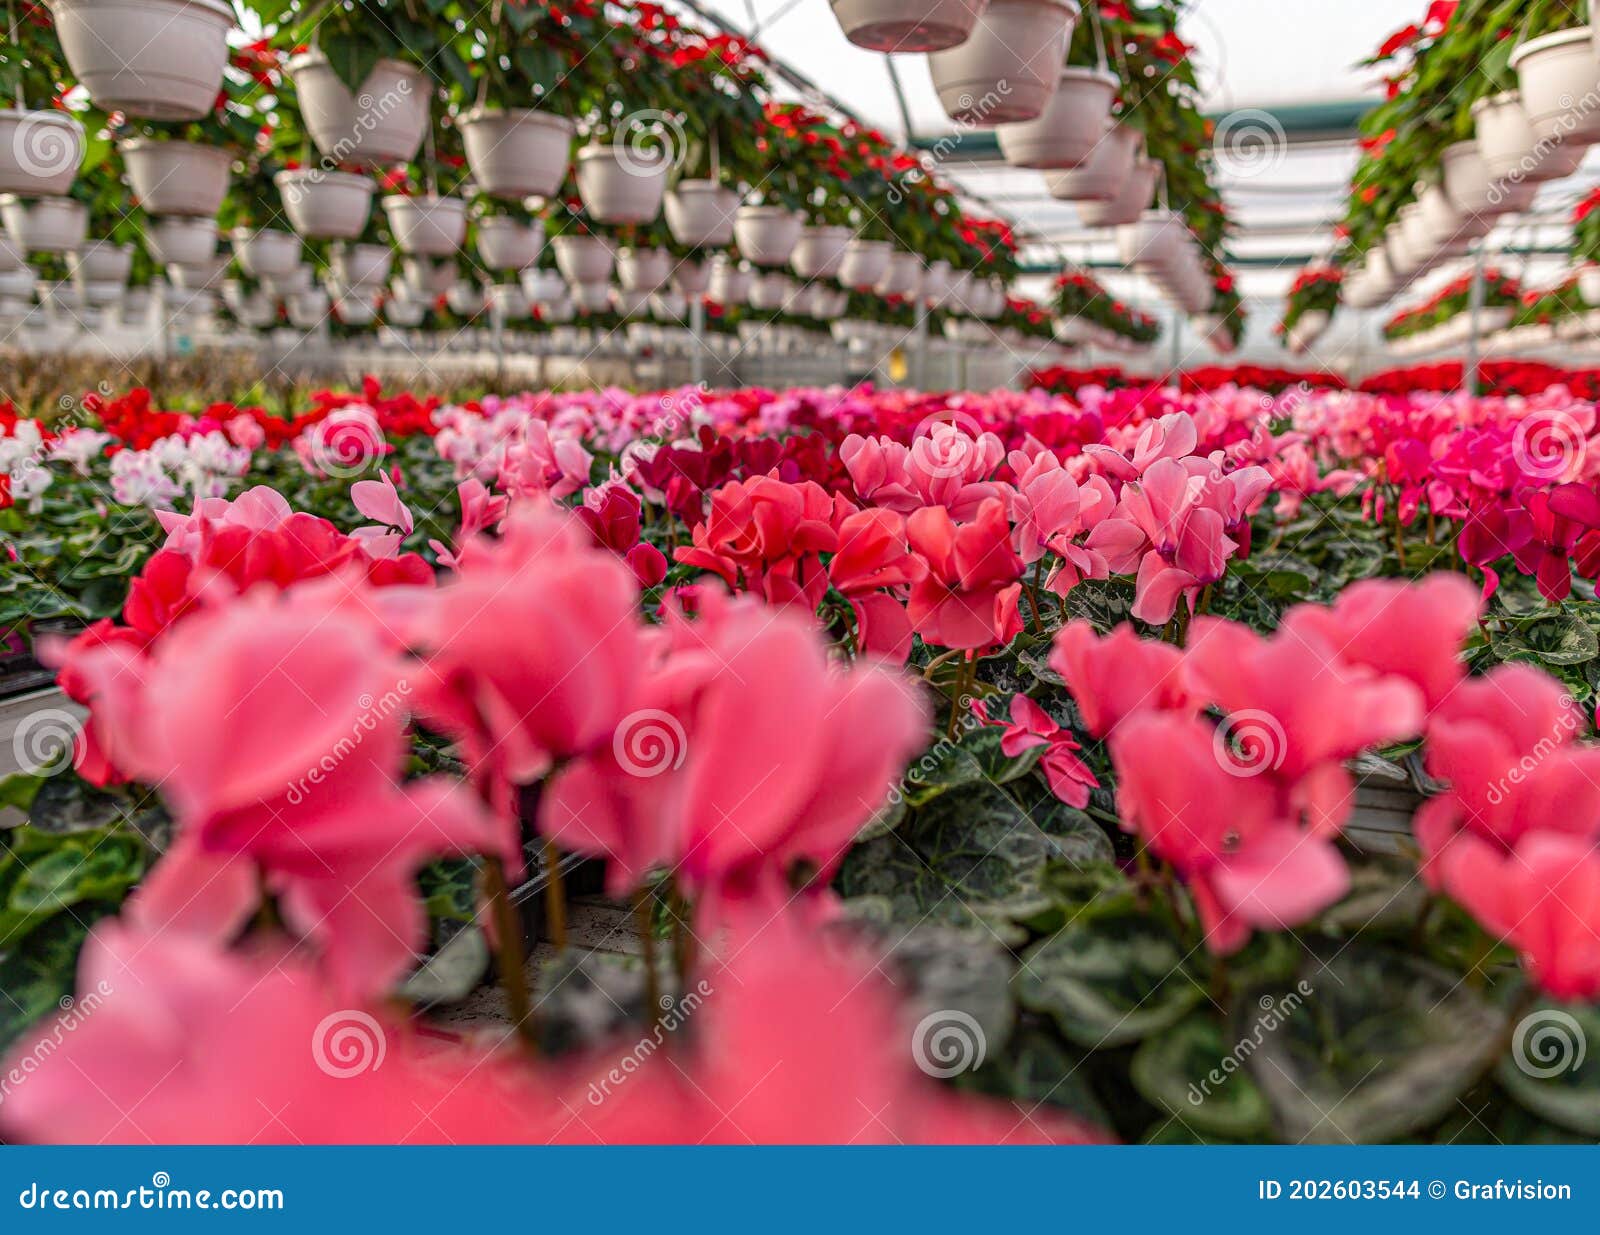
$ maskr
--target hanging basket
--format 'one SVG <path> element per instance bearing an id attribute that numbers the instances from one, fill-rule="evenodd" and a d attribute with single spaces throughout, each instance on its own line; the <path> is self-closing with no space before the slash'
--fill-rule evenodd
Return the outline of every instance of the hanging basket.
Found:
<path id="1" fill-rule="evenodd" d="M 930 55 L 929 66 L 942 108 L 956 122 L 982 128 L 1031 120 L 1041 116 L 1060 80 L 1060 72 L 1080 9 L 1078 0 L 991 0 L 980 23 L 965 43 Z"/>
<path id="2" fill-rule="evenodd" d="M 485 266 L 492 271 L 519 272 L 537 261 L 543 247 L 542 223 L 527 223 L 511 218 L 498 216 L 480 219 L 475 226 L 476 249 Z"/>
<path id="3" fill-rule="evenodd" d="M 710 284 L 711 268 L 709 260 L 699 260 L 685 259 L 677 262 L 672 272 L 671 282 L 675 290 L 687 300 L 693 300 L 705 295 Z"/>
<path id="4" fill-rule="evenodd" d="M 908 298 L 915 298 L 920 294 L 922 279 L 922 261 L 918 254 L 895 250 L 891 255 L 886 271 L 876 287 L 878 294 L 884 297 L 898 296 Z"/>
<path id="5" fill-rule="evenodd" d="M 332 164 L 366 167 L 412 162 L 421 148 L 427 128 L 429 83 L 419 67 L 394 59 L 380 59 L 369 72 L 359 91 L 350 91 L 321 52 L 310 51 L 292 57 L 285 67 L 294 85 L 303 122 L 319 152 Z"/>
<path id="6" fill-rule="evenodd" d="M 609 244 L 601 237 L 568 233 L 554 237 L 550 242 L 554 250 L 557 267 L 569 284 L 604 283 L 609 280 L 615 265 L 615 256 Z"/>
<path id="7" fill-rule="evenodd" d="M 576 178 L 579 195 L 587 212 L 599 222 L 614 225 L 651 223 L 661 210 L 671 163 L 662 151 L 612 143 L 587 145 L 578 152 Z"/>
<path id="8" fill-rule="evenodd" d="M 25 199 L 15 195 L 0 196 L 0 215 L 7 233 L 15 245 L 27 253 L 66 253 L 81 248 L 87 235 L 88 223 L 88 207 L 74 200 L 60 197 Z"/>
<path id="9" fill-rule="evenodd" d="M 868 290 L 876 287 L 886 274 L 893 254 L 892 242 L 855 238 L 848 243 L 837 274 L 838 280 L 848 288 L 855 290 Z"/>
<path id="10" fill-rule="evenodd" d="M 802 215 L 781 205 L 743 205 L 737 212 L 734 229 L 735 239 L 740 253 L 754 265 L 765 267 L 786 267 L 800 239 L 805 220 Z"/>
<path id="11" fill-rule="evenodd" d="M 1111 202 L 1121 193 L 1128 178 L 1132 175 L 1143 140 L 1142 134 L 1128 124 L 1116 126 L 1101 139 L 1089 156 L 1078 168 L 1068 171 L 1046 173 L 1045 179 L 1050 194 L 1057 199 L 1080 202 Z"/>
<path id="12" fill-rule="evenodd" d="M 206 263 L 216 255 L 218 231 L 216 219 L 177 216 L 155 217 L 150 220 L 145 233 L 146 245 L 153 260 L 162 265 L 200 265 Z"/>
<path id="13" fill-rule="evenodd" d="M 725 247 L 733 241 L 734 221 L 740 206 L 739 194 L 711 179 L 682 180 L 665 196 L 664 203 L 666 222 L 675 242 L 691 247 Z"/>
<path id="14" fill-rule="evenodd" d="M 1584 155 L 1584 146 L 1578 142 L 1541 143 L 1519 92 L 1504 92 L 1478 101 L 1471 107 L 1477 140 L 1491 175 L 1503 183 L 1504 192 L 1509 193 L 1519 186 L 1566 178 L 1576 170 Z"/>
<path id="15" fill-rule="evenodd" d="M 464 142 L 466 159 L 476 185 L 484 193 L 512 201 L 529 197 L 550 198 L 557 194 L 568 170 L 575 125 L 569 118 L 548 112 L 528 109 L 499 110 L 480 107 L 468 111 L 458 123 Z"/>
<path id="16" fill-rule="evenodd" d="M 1003 156 L 1010 166 L 1047 170 L 1069 170 L 1082 165 L 1111 128 L 1111 107 L 1120 80 L 1108 70 L 1089 67 L 1067 66 L 1062 69 L 1056 91 L 1043 112 L 1034 120 L 998 126 L 997 137 Z"/>
<path id="17" fill-rule="evenodd" d="M 617 250 L 616 263 L 618 280 L 625 290 L 646 293 L 656 291 L 667 283 L 671 273 L 672 255 L 667 248 L 648 248 L 640 249 L 624 247 Z"/>
<path id="18" fill-rule="evenodd" d="M 753 278 L 752 273 L 729 256 L 722 255 L 713 260 L 708 292 L 710 299 L 723 306 L 742 306 L 748 301 Z"/>
<path id="19" fill-rule="evenodd" d="M 245 273 L 257 278 L 287 273 L 295 268 L 301 261 L 302 241 L 295 233 L 271 229 L 255 229 L 244 227 L 233 229 L 229 237 L 236 260 Z"/>
<path id="20" fill-rule="evenodd" d="M 946 50 L 966 42 L 987 6 L 987 0 L 830 0 L 832 9 L 846 37 L 851 43 L 869 50 L 884 53 L 922 53 Z"/>
<path id="21" fill-rule="evenodd" d="M 1517 73 L 1520 95 L 1538 142 L 1584 147 L 1600 140 L 1600 62 L 1595 55 L 1589 26 L 1580 26 L 1540 36 L 1516 47 L 1510 55 L 1510 67 Z"/>
<path id="22" fill-rule="evenodd" d="M 349 288 L 377 289 L 387 283 L 393 270 L 393 252 L 384 245 L 358 243 L 337 245 L 332 256 L 333 269 L 342 285 Z"/>
<path id="23" fill-rule="evenodd" d="M 466 202 L 459 198 L 434 194 L 423 194 L 414 196 L 392 195 L 383 198 L 382 202 L 396 246 L 405 254 L 441 259 L 455 254 L 464 242 L 466 227 Z"/>
<path id="24" fill-rule="evenodd" d="M 199 143 L 179 140 L 160 141 L 138 138 L 119 143 L 130 190 L 141 206 L 152 215 L 216 216 L 228 191 L 233 159 L 231 152 Z"/>
<path id="25" fill-rule="evenodd" d="M 116 244 L 106 240 L 92 242 L 79 251 L 68 255 L 68 268 L 74 280 L 86 284 L 126 284 L 132 269 L 133 253 L 132 244 Z"/>
<path id="26" fill-rule="evenodd" d="M 50 0 L 49 6 L 61 46 L 73 75 L 102 111 L 166 121 L 203 119 L 212 109 L 221 87 L 229 53 L 227 35 L 234 25 L 234 9 L 224 0 Z"/>
<path id="27" fill-rule="evenodd" d="M 803 279 L 833 278 L 839 270 L 854 233 L 851 228 L 844 226 L 815 225 L 803 227 L 799 241 L 791 256 L 791 263 L 796 273 Z"/>
<path id="28" fill-rule="evenodd" d="M 0 192 L 13 193 L 26 197 L 63 195 L 69 192 L 82 162 L 85 146 L 84 129 L 77 120 L 58 110 L 9 110 L 0 110 Z"/>
<path id="29" fill-rule="evenodd" d="M 1161 171 L 1161 165 L 1153 159 L 1139 159 L 1125 180 L 1119 193 L 1109 201 L 1084 201 L 1078 203 L 1078 212 L 1083 226 L 1091 228 L 1117 227 L 1136 222 L 1150 205 Z"/>
<path id="30" fill-rule="evenodd" d="M 280 171 L 273 177 L 287 217 L 296 234 L 308 239 L 351 240 L 361 235 L 366 229 L 376 188 L 373 181 L 362 175 L 313 169 Z"/>

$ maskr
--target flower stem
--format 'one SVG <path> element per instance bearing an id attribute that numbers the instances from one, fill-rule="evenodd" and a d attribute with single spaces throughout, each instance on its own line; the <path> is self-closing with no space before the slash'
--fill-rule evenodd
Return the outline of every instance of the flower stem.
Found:
<path id="1" fill-rule="evenodd" d="M 494 925 L 497 945 L 497 966 L 500 983 L 505 994 L 508 1014 L 516 1032 L 530 1050 L 535 1048 L 530 1001 L 526 978 L 521 926 L 510 898 L 503 865 L 498 858 L 487 859 L 484 881 Z"/>
<path id="2" fill-rule="evenodd" d="M 567 942 L 565 893 L 558 852 L 553 842 L 546 840 L 544 848 L 544 859 L 547 877 L 545 902 L 546 910 L 546 929 L 549 940 L 558 951 L 564 951 Z"/>
<path id="3" fill-rule="evenodd" d="M 648 888 L 641 888 L 635 895 L 636 927 L 640 936 L 645 974 L 645 985 L 647 1012 L 650 1024 L 654 1026 L 660 1016 L 661 1004 L 652 908 L 654 898 Z"/>

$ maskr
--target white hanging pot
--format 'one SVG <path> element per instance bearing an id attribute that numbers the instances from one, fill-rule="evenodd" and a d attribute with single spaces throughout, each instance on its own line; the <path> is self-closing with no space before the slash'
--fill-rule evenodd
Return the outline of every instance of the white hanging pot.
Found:
<path id="1" fill-rule="evenodd" d="M 1068 65 L 1061 69 L 1058 87 L 1044 111 L 1036 119 L 997 127 L 997 139 L 1006 162 L 1013 167 L 1066 171 L 1082 165 L 1111 127 L 1111 107 L 1120 79 L 1105 69 Z"/>
<path id="2" fill-rule="evenodd" d="M 550 198 L 557 194 L 568 170 L 575 124 L 566 117 L 540 110 L 524 109 L 502 110 L 478 107 L 467 112 L 459 121 L 467 163 L 477 187 L 487 195 L 518 201 L 527 197 Z"/>
<path id="3" fill-rule="evenodd" d="M 847 39 L 855 45 L 877 52 L 916 53 L 940 51 L 960 45 L 969 39 L 989 0 L 830 0 L 833 11 Z"/>
<path id="4" fill-rule="evenodd" d="M 1526 207 L 1536 190 L 1532 184 L 1520 186 L 1517 193 L 1506 193 L 1504 185 L 1493 176 L 1476 140 L 1454 143 L 1446 148 L 1441 157 L 1444 190 L 1451 203 L 1462 214 L 1491 220 Z M 1519 200 L 1523 189 L 1526 193 L 1527 203 Z"/>
<path id="5" fill-rule="evenodd" d="M 742 256 L 757 266 L 778 267 L 787 265 L 800 239 L 804 223 L 803 215 L 780 205 L 748 205 L 740 206 L 735 219 L 735 239 Z"/>
<path id="6" fill-rule="evenodd" d="M 385 245 L 356 243 L 337 245 L 332 254 L 332 267 L 341 284 L 350 289 L 377 289 L 388 282 L 393 268 L 393 252 Z"/>
<path id="7" fill-rule="evenodd" d="M 543 303 L 539 307 L 540 316 L 542 320 L 553 325 L 559 325 L 571 322 L 576 316 L 576 306 L 569 296 Z"/>
<path id="8" fill-rule="evenodd" d="M 672 163 L 662 151 L 651 148 L 637 148 L 626 144 L 604 143 L 585 146 L 577 154 L 576 182 L 585 210 L 599 222 L 609 224 L 642 224 L 654 221 L 661 208 Z"/>
<path id="9" fill-rule="evenodd" d="M 937 307 L 943 304 L 948 295 L 951 271 L 948 261 L 941 259 L 927 264 L 923 272 L 921 295 L 925 303 L 931 307 Z"/>
<path id="10" fill-rule="evenodd" d="M 1082 164 L 1074 170 L 1046 173 L 1045 180 L 1050 194 L 1057 199 L 1072 201 L 1111 201 L 1119 194 L 1134 169 L 1144 136 L 1130 125 L 1116 125 L 1098 143 Z"/>
<path id="11" fill-rule="evenodd" d="M 236 261 L 246 273 L 256 278 L 286 273 L 296 267 L 301 259 L 302 243 L 300 237 L 291 232 L 269 229 L 236 228 L 229 235 Z"/>
<path id="12" fill-rule="evenodd" d="M 1518 91 L 1510 91 L 1479 100 L 1472 108 L 1477 141 L 1492 176 L 1502 182 L 1502 191 L 1510 194 L 1516 186 L 1566 178 L 1576 170 L 1584 155 L 1584 145 L 1579 142 L 1541 142 Z"/>
<path id="13" fill-rule="evenodd" d="M 577 309 L 587 313 L 603 312 L 611 306 L 611 288 L 609 283 L 601 281 L 574 283 L 569 285 L 571 299 Z"/>
<path id="14" fill-rule="evenodd" d="M 913 298 L 919 295 L 922 281 L 922 262 L 920 256 L 914 253 L 895 251 L 891 256 L 886 272 L 876 287 L 878 294 L 886 298 L 893 296 Z"/>
<path id="15" fill-rule="evenodd" d="M 1401 209 L 1398 216 L 1400 236 L 1410 260 L 1420 266 L 1426 266 L 1432 261 L 1441 247 L 1422 212 L 1419 204 L 1413 201 Z"/>
<path id="16" fill-rule="evenodd" d="M 1160 165 L 1156 160 L 1142 159 L 1136 162 L 1117 195 L 1109 201 L 1083 201 L 1076 204 L 1082 224 L 1087 227 L 1115 227 L 1135 222 L 1151 202 L 1160 173 Z"/>
<path id="17" fill-rule="evenodd" d="M 310 239 L 353 240 L 366 229 L 376 188 L 373 181 L 362 175 L 313 169 L 279 171 L 273 178 L 290 224 L 299 236 Z"/>
<path id="18" fill-rule="evenodd" d="M 340 297 L 332 302 L 331 307 L 343 325 L 360 328 L 371 324 L 376 320 L 377 308 L 374 298 L 356 295 Z"/>
<path id="19" fill-rule="evenodd" d="M 616 255 L 618 280 L 624 289 L 630 291 L 653 292 L 666 284 L 671 273 L 672 255 L 666 248 L 646 248 L 642 249 L 623 247 L 618 249 Z"/>
<path id="20" fill-rule="evenodd" d="M 741 202 L 737 192 L 709 179 L 681 180 L 665 197 L 664 206 L 666 223 L 675 241 L 689 247 L 724 247 L 733 241 L 734 223 Z"/>
<path id="21" fill-rule="evenodd" d="M 109 282 L 75 281 L 82 302 L 85 307 L 95 309 L 110 308 L 120 304 L 124 300 L 127 290 L 126 283 L 122 281 Z"/>
<path id="22" fill-rule="evenodd" d="M 37 278 L 31 267 L 23 266 L 16 269 L 0 273 L 0 299 L 9 300 L 32 301 L 37 283 Z"/>
<path id="23" fill-rule="evenodd" d="M 459 198 L 434 194 L 423 194 L 414 196 L 392 195 L 383 198 L 382 202 L 396 245 L 403 253 L 426 257 L 439 258 L 452 255 L 459 250 L 465 237 L 466 223 L 466 202 Z"/>
<path id="24" fill-rule="evenodd" d="M 529 300 L 540 304 L 565 298 L 567 294 L 566 284 L 558 270 L 526 269 L 520 274 L 520 283 Z"/>
<path id="25" fill-rule="evenodd" d="M 398 329 L 413 329 L 421 325 L 428 307 L 419 300 L 407 300 L 396 298 L 391 298 L 385 301 L 382 312 L 387 324 Z"/>
<path id="26" fill-rule="evenodd" d="M 417 257 L 405 257 L 403 265 L 403 276 L 405 283 L 427 300 L 432 301 L 452 290 L 459 282 L 459 271 L 453 261 L 433 261 Z"/>
<path id="27" fill-rule="evenodd" d="M 1080 12 L 1078 0 L 991 0 L 972 36 L 958 46 L 929 55 L 929 66 L 943 109 L 957 123 L 985 127 L 1031 120 L 1041 115 L 1057 86 L 1075 22 Z"/>
<path id="28" fill-rule="evenodd" d="M 216 216 L 227 192 L 233 159 L 229 151 L 190 141 L 160 141 L 138 138 L 119 143 L 131 192 L 148 213 L 157 215 Z"/>
<path id="29" fill-rule="evenodd" d="M 198 218 L 178 216 L 150 218 L 145 233 L 146 245 L 153 259 L 162 265 L 201 265 L 211 259 L 217 248 L 217 224 L 215 218 Z"/>
<path id="30" fill-rule="evenodd" d="M 1119 256 L 1124 265 L 1141 269 L 1177 272 L 1181 270 L 1186 260 L 1188 233 L 1181 219 L 1169 209 L 1154 209 L 1142 212 L 1131 224 L 1119 227 L 1117 234 Z"/>
<path id="31" fill-rule="evenodd" d="M 1585 302 L 1592 307 L 1600 307 L 1600 266 L 1590 264 L 1582 267 L 1577 276 L 1579 290 Z"/>
<path id="32" fill-rule="evenodd" d="M 214 254 L 209 259 L 194 263 L 172 263 L 167 266 L 167 274 L 175 286 L 183 290 L 194 292 L 221 289 L 230 260 L 230 254 Z"/>
<path id="33" fill-rule="evenodd" d="M 845 226 L 813 225 L 803 227 L 800 238 L 791 256 L 791 263 L 796 273 L 806 279 L 834 277 L 842 265 L 846 251 L 854 235 L 853 229 Z"/>
<path id="34" fill-rule="evenodd" d="M 54 110 L 20 110 L 13 108 L 0 111 L 0 192 L 15 193 L 25 197 L 62 195 L 70 190 L 81 164 L 85 147 L 84 131 L 81 124 L 65 112 Z"/>
<path id="35" fill-rule="evenodd" d="M 750 294 L 752 279 L 752 272 L 724 254 L 714 259 L 707 293 L 714 302 L 725 306 L 745 305 Z"/>
<path id="36" fill-rule="evenodd" d="M 1456 208 L 1441 184 L 1424 186 L 1418 196 L 1419 215 L 1429 233 L 1439 245 L 1448 246 L 1470 241 L 1487 234 L 1494 227 L 1494 219 L 1488 216 L 1465 214 Z"/>
<path id="37" fill-rule="evenodd" d="M 672 273 L 672 285 L 677 292 L 689 300 L 704 296 L 709 285 L 711 270 L 710 261 L 685 259 L 676 264 Z"/>
<path id="38" fill-rule="evenodd" d="M 485 308 L 487 297 L 481 286 L 473 282 L 459 281 L 444 292 L 446 303 L 451 312 L 457 316 L 467 318 L 475 316 Z"/>
<path id="39" fill-rule="evenodd" d="M 854 238 L 848 243 L 837 274 L 838 280 L 848 288 L 862 290 L 874 288 L 886 275 L 894 249 L 891 242 Z"/>
<path id="40" fill-rule="evenodd" d="M 286 299 L 294 295 L 311 290 L 313 283 L 313 271 L 309 264 L 301 264 L 280 276 L 263 276 L 261 280 L 263 289 L 276 299 Z"/>
<path id="41" fill-rule="evenodd" d="M 753 309 L 771 311 L 782 309 L 788 302 L 790 294 L 790 278 L 780 271 L 766 270 L 755 274 L 749 287 L 748 302 Z"/>
<path id="42" fill-rule="evenodd" d="M 949 311 L 958 314 L 970 314 L 971 310 L 969 303 L 973 281 L 972 272 L 964 270 L 951 270 L 943 306 Z"/>
<path id="43" fill-rule="evenodd" d="M 1402 218 L 1400 222 L 1391 226 L 1385 235 L 1383 246 L 1387 255 L 1388 264 L 1398 286 L 1410 280 L 1420 269 L 1424 260 L 1422 255 L 1413 253 L 1406 239 Z"/>
<path id="44" fill-rule="evenodd" d="M 101 110 L 160 120 L 200 119 L 211 111 L 221 87 L 229 53 L 227 35 L 234 26 L 234 10 L 226 0 L 50 0 L 49 6 L 60 43 L 73 75 Z"/>
<path id="45" fill-rule="evenodd" d="M 557 266 L 569 284 L 604 283 L 610 279 L 615 263 L 615 256 L 608 242 L 599 236 L 565 233 L 551 239 Z"/>
<path id="46" fill-rule="evenodd" d="M 520 285 L 513 283 L 502 283 L 492 285 L 489 292 L 489 301 L 494 310 L 499 314 L 502 321 L 519 320 L 528 317 L 530 310 L 528 299 Z"/>
<path id="47" fill-rule="evenodd" d="M 641 291 L 619 288 L 614 293 L 616 311 L 624 318 L 638 319 L 648 316 L 650 293 Z"/>
<path id="48" fill-rule="evenodd" d="M 387 57 L 375 63 L 358 91 L 350 91 L 321 52 L 313 50 L 291 57 L 285 67 L 293 82 L 303 122 L 319 152 L 332 164 L 366 167 L 411 162 L 422 146 L 428 121 L 429 82 L 420 67 Z"/>
<path id="49" fill-rule="evenodd" d="M 7 231 L 0 230 L 0 273 L 5 273 L 21 268 L 26 262 L 26 255 L 23 249 L 18 246 Z"/>
<path id="50" fill-rule="evenodd" d="M 687 314 L 687 299 L 676 291 L 662 290 L 653 294 L 650 299 L 651 314 L 659 320 L 673 322 L 681 322 Z"/>
<path id="51" fill-rule="evenodd" d="M 1579 26 L 1537 37 L 1513 49 L 1509 66 L 1516 72 L 1524 106 L 1539 141 L 1584 146 L 1600 140 L 1600 62 L 1595 55 L 1589 26 Z"/>
<path id="52" fill-rule="evenodd" d="M 844 313 L 848 303 L 848 294 L 841 289 L 823 284 L 813 284 L 812 291 L 811 312 L 814 317 L 823 320 L 832 320 Z"/>
<path id="53" fill-rule="evenodd" d="M 298 329 L 307 331 L 316 329 L 322 325 L 328 315 L 330 299 L 327 293 L 320 289 L 316 288 L 294 295 L 285 303 L 290 323 Z"/>
<path id="54" fill-rule="evenodd" d="M 14 195 L 0 196 L 0 215 L 7 233 L 15 244 L 27 253 L 64 253 L 81 248 L 87 235 L 88 223 L 88 209 L 84 204 L 68 198 L 53 197 L 28 200 Z"/>
<path id="55" fill-rule="evenodd" d="M 125 284 L 131 272 L 133 253 L 131 244 L 115 244 L 106 240 L 94 241 L 82 249 L 68 255 L 67 265 L 75 281 L 98 284 Z"/>
<path id="56" fill-rule="evenodd" d="M 493 216 L 479 220 L 475 226 L 476 246 L 479 256 L 487 268 L 493 271 L 520 271 L 537 262 L 543 246 L 543 228 L 540 222 L 529 223 L 505 216 Z"/>

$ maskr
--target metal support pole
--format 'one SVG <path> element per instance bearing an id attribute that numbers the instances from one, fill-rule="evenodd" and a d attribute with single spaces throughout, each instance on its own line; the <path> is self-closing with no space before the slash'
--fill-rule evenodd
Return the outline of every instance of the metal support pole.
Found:
<path id="1" fill-rule="evenodd" d="M 1171 320 L 1172 346 L 1172 357 L 1170 369 L 1170 377 L 1176 382 L 1183 355 L 1181 334 L 1185 317 L 1180 310 L 1174 309 Z"/>
<path id="2" fill-rule="evenodd" d="M 1482 239 L 1475 242 L 1473 269 L 1469 297 L 1469 331 L 1467 357 L 1463 375 L 1463 388 L 1470 397 L 1478 397 L 1480 385 L 1480 329 L 1485 297 L 1485 245 Z"/>
<path id="3" fill-rule="evenodd" d="M 699 386 L 704 384 L 706 349 L 704 300 L 697 295 L 690 298 L 689 315 L 689 324 L 693 342 L 690 353 L 690 380 L 692 385 Z"/>

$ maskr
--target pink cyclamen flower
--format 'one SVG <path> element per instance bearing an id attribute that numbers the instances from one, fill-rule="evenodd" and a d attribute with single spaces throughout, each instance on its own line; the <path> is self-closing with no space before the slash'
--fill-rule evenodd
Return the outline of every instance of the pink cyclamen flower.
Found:
<path id="1" fill-rule="evenodd" d="M 1030 749 L 1045 748 L 1039 764 L 1054 795 L 1064 803 L 1082 809 L 1088 805 L 1090 789 L 1098 787 L 1099 781 L 1076 754 L 1081 748 L 1068 731 L 1064 729 L 1027 695 L 1017 694 L 1010 699 L 1010 722 L 992 719 L 983 700 L 975 701 L 971 709 L 983 723 L 1007 727 L 1001 739 L 1001 750 L 1008 757 L 1015 758 Z"/>
<path id="2" fill-rule="evenodd" d="M 1191 683 L 1181 652 L 1172 645 L 1140 637 L 1131 624 L 1122 624 L 1102 639 L 1089 622 L 1078 618 L 1057 632 L 1049 664 L 1063 679 L 1076 704 L 1085 728 L 1097 738 L 1106 738 L 1125 718 L 1147 710 L 1198 711 L 1201 702 Z"/>
<path id="3" fill-rule="evenodd" d="M 1018 605 L 1023 565 L 1011 545 L 1010 527 L 1002 500 L 993 498 L 981 504 L 972 523 L 958 526 L 944 506 L 922 508 L 906 522 L 911 547 L 928 562 L 928 573 L 913 584 L 908 610 L 912 625 L 925 641 L 948 648 L 971 650 L 1006 644 L 1023 630 Z"/>

